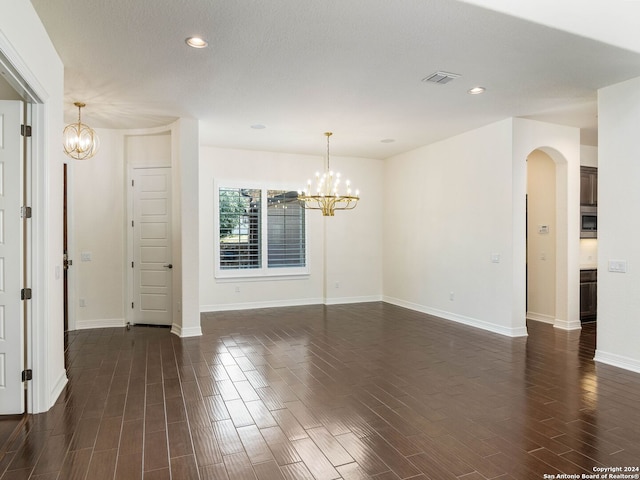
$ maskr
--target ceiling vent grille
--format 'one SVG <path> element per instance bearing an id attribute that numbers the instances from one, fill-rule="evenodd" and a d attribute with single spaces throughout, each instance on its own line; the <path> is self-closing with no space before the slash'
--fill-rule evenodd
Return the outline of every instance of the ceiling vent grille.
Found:
<path id="1" fill-rule="evenodd" d="M 460 77 L 462 75 L 453 73 L 441 71 L 438 71 L 422 79 L 423 82 L 439 84 L 446 84 L 455 79 Z"/>

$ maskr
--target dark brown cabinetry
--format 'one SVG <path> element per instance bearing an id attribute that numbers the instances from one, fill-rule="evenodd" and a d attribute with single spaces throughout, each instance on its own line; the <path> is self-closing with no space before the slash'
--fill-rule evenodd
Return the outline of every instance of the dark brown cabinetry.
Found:
<path id="1" fill-rule="evenodd" d="M 586 269 L 580 271 L 580 318 L 581 322 L 596 321 L 597 305 L 597 269 Z"/>
<path id="2" fill-rule="evenodd" d="M 598 172 L 597 168 L 591 167 L 581 167 L 581 178 L 580 201 L 582 206 L 597 206 L 598 190 Z"/>

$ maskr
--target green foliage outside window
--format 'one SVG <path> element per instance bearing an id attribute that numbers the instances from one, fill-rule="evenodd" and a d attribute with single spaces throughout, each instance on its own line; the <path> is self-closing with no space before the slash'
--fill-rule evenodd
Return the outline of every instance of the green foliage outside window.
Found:
<path id="1" fill-rule="evenodd" d="M 247 213 L 247 208 L 249 205 L 249 199 L 241 194 L 241 189 L 223 189 L 221 188 L 219 192 L 220 224 L 219 234 L 221 239 L 231 235 L 235 229 L 239 228 L 243 218 Z"/>

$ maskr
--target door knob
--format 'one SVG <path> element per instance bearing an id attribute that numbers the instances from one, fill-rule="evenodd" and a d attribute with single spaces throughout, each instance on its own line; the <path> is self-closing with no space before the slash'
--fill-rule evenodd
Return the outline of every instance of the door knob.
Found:
<path id="1" fill-rule="evenodd" d="M 173 265 L 171 264 L 165 264 L 167 265 L 162 265 L 165 267 L 171 269 L 173 268 Z"/>

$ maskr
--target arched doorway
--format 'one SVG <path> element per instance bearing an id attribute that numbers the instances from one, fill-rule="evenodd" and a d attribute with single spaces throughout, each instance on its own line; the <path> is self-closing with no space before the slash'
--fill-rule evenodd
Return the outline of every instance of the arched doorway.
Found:
<path id="1" fill-rule="evenodd" d="M 556 236 L 557 232 L 556 221 L 556 180 L 555 163 L 552 158 L 541 150 L 535 150 L 527 158 L 527 300 L 527 319 L 554 324 L 556 316 Z"/>
<path id="2" fill-rule="evenodd" d="M 571 217 L 570 213 L 578 208 L 578 203 L 572 201 L 573 195 L 569 194 L 575 184 L 579 182 L 579 175 L 570 176 L 567 159 L 556 149 L 549 147 L 540 147 L 531 151 L 527 157 L 527 245 L 526 249 L 527 273 L 527 318 L 552 324 L 557 328 L 568 330 L 581 329 L 577 314 L 578 288 L 578 272 L 573 272 L 579 254 L 578 233 L 574 228 L 577 220 Z M 576 203 L 574 209 L 571 202 Z"/>

